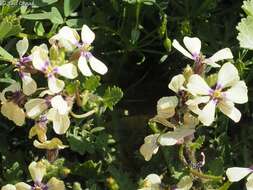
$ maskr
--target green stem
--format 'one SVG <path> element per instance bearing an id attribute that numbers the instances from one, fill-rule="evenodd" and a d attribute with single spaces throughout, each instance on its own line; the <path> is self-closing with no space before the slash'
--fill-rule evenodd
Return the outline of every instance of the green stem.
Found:
<path id="1" fill-rule="evenodd" d="M 96 108 L 92 110 L 83 114 L 78 115 L 80 114 L 76 114 L 71 111 L 70 112 L 71 115 L 75 118 L 79 119 L 86 118 L 92 115 L 97 112 L 97 108 Z"/>
<path id="2" fill-rule="evenodd" d="M 232 184 L 232 182 L 228 181 L 227 181 L 217 190 L 228 190 L 228 189 Z"/>
<path id="3" fill-rule="evenodd" d="M 194 169 L 191 169 L 190 167 L 190 171 L 193 175 L 203 179 L 209 179 L 210 180 L 219 181 L 224 179 L 223 176 L 216 176 L 202 173 Z"/>

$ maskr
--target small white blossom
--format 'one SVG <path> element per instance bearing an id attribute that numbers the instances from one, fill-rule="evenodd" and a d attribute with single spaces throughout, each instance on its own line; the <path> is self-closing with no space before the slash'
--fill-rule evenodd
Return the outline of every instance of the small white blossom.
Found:
<path id="1" fill-rule="evenodd" d="M 141 189 L 137 189 L 140 190 L 161 190 L 161 178 L 156 174 L 150 174 L 144 179 L 143 186 Z"/>
<path id="2" fill-rule="evenodd" d="M 198 118 L 203 124 L 207 126 L 211 125 L 215 118 L 215 110 L 217 106 L 221 112 L 222 112 L 234 121 L 237 122 L 241 119 L 241 114 L 239 110 L 235 108 L 234 103 L 241 104 L 248 102 L 248 98 L 247 91 L 248 93 L 247 87 L 244 81 L 240 81 L 238 72 L 235 66 L 229 62 L 224 64 L 221 68 L 218 73 L 218 79 L 215 88 L 210 88 L 202 77 L 196 74 L 192 75 L 189 79 L 187 86 L 188 91 L 195 97 L 187 102 L 186 103 L 192 111 L 198 114 Z M 201 103 L 207 103 L 201 111 L 197 105 Z"/>
<path id="3" fill-rule="evenodd" d="M 180 45 L 177 40 L 173 40 L 172 46 L 182 53 L 184 55 L 189 58 L 193 60 L 197 63 L 205 63 L 213 67 L 221 67 L 216 62 L 223 60 L 230 59 L 234 58 L 233 57 L 231 50 L 229 48 L 225 48 L 220 50 L 210 57 L 205 59 L 202 55 L 200 49 L 201 51 L 201 42 L 199 38 L 195 37 L 191 38 L 192 37 L 184 37 L 183 42 L 187 50 Z"/>
<path id="4" fill-rule="evenodd" d="M 81 37 L 82 41 L 80 44 L 80 37 L 77 32 L 77 31 L 67 26 L 65 26 L 59 30 L 58 34 L 57 34 L 48 41 L 52 44 L 56 42 L 58 42 L 59 47 L 64 47 L 65 49 L 69 51 L 73 51 L 75 48 L 79 48 L 80 52 L 80 56 L 78 60 L 78 67 L 81 72 L 84 76 L 91 76 L 92 74 L 90 67 L 95 71 L 100 74 L 104 75 L 108 70 L 105 64 L 93 56 L 91 52 L 90 51 L 92 42 L 93 42 L 95 38 L 95 34 L 94 33 L 87 25 L 83 25 L 81 33 Z"/>
<path id="5" fill-rule="evenodd" d="M 32 56 L 33 64 L 34 68 L 44 73 L 45 75 L 48 79 L 48 86 L 51 92 L 58 93 L 62 91 L 65 85 L 64 81 L 57 79 L 56 75 L 60 75 L 69 79 L 73 79 L 77 77 L 77 71 L 75 66 L 71 63 L 64 64 L 60 66 L 53 66 L 50 62 L 48 55 L 48 49 L 46 45 L 47 44 L 43 44 L 39 46 L 35 46 L 32 50 Z"/>

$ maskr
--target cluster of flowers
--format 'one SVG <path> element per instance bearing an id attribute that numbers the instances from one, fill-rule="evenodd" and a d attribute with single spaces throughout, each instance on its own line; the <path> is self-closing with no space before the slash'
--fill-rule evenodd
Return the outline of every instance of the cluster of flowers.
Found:
<path id="1" fill-rule="evenodd" d="M 239 74 L 237 69 L 231 62 L 227 62 L 220 66 L 217 62 L 224 60 L 231 60 L 233 57 L 231 50 L 228 48 L 221 49 L 212 56 L 207 59 L 201 52 L 201 41 L 195 37 L 184 37 L 183 41 L 186 49 L 179 44 L 177 40 L 173 41 L 172 45 L 185 56 L 193 60 L 194 64 L 185 68 L 182 74 L 177 75 L 173 77 L 168 86 L 171 90 L 175 92 L 177 96 L 162 97 L 157 104 L 157 115 L 151 120 L 166 125 L 165 132 L 152 134 L 144 138 L 144 143 L 140 148 L 140 152 L 147 162 L 151 159 L 153 154 L 157 153 L 160 146 L 171 146 L 177 144 L 182 144 L 193 140 L 195 130 L 197 125 L 201 124 L 205 126 L 209 126 L 214 122 L 217 108 L 224 114 L 235 122 L 239 122 L 241 115 L 240 111 L 235 106 L 235 104 L 245 104 L 248 100 L 248 92 L 247 87 L 244 81 L 240 80 Z M 211 68 L 220 69 L 216 73 L 207 75 Z M 186 184 L 185 190 L 189 189 L 192 187 Z M 156 189 L 160 189 L 161 185 L 157 185 Z M 212 81 L 207 79 L 212 78 Z"/>
<path id="2" fill-rule="evenodd" d="M 46 174 L 47 170 L 47 165 L 45 161 L 43 160 L 42 160 L 38 162 L 33 161 L 29 166 L 28 169 L 32 178 L 33 182 L 33 184 L 32 186 L 26 183 L 22 182 L 20 182 L 14 185 L 10 184 L 8 184 L 2 187 L 1 190 L 65 190 L 65 187 L 64 182 L 54 177 L 50 178 L 48 182 L 46 184 L 43 180 L 43 178 Z"/>
<path id="3" fill-rule="evenodd" d="M 34 126 L 30 129 L 29 138 L 38 137 L 38 140 L 34 140 L 34 146 L 41 149 L 54 150 L 62 149 L 66 147 L 59 138 L 53 138 L 48 141 L 47 134 L 48 123 L 52 123 L 53 129 L 56 134 L 61 135 L 65 134 L 70 126 L 72 108 L 76 100 L 76 94 L 70 94 L 66 91 L 65 82 L 71 83 L 71 81 L 63 81 L 64 78 L 72 80 L 79 76 L 78 68 L 81 74 L 88 77 L 93 74 L 92 70 L 102 75 L 106 73 L 108 69 L 105 64 L 93 56 L 91 52 L 92 47 L 91 45 L 95 38 L 93 31 L 87 25 L 83 25 L 81 32 L 81 43 L 80 37 L 76 30 L 66 26 L 60 29 L 58 33 L 48 40 L 51 45 L 50 49 L 44 44 L 32 47 L 31 54 L 26 55 L 29 47 L 28 40 L 25 38 L 17 42 L 16 48 L 20 58 L 13 58 L 12 62 L 21 79 L 21 83 L 14 81 L 11 85 L 7 87 L 0 93 L 1 107 L 1 114 L 12 121 L 18 126 L 23 126 L 28 118 L 34 120 Z M 53 178 L 45 185 L 41 183 L 45 170 L 40 163 L 31 162 L 29 169 L 36 185 L 32 188 L 28 188 L 28 185 L 21 183 L 16 184 L 16 189 L 64 189 L 62 183 Z M 35 80 L 36 76 L 41 79 L 41 73 L 47 80 L 47 85 L 39 88 Z M 14 185 L 8 185 L 2 189 L 15 189 Z"/>

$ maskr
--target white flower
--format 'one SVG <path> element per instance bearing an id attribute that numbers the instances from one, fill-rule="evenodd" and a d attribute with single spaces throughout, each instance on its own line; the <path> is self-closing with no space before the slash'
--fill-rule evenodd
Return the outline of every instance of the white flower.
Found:
<path id="1" fill-rule="evenodd" d="M 30 74 L 24 71 L 23 71 L 26 67 L 26 65 L 27 63 L 32 61 L 31 57 L 29 56 L 24 56 L 28 49 L 29 44 L 27 38 L 22 39 L 24 40 L 19 40 L 16 45 L 16 49 L 17 49 L 19 55 L 19 59 L 16 63 L 16 67 L 18 68 L 18 71 L 22 81 L 22 86 L 24 94 L 29 95 L 33 94 L 37 89 L 37 85 L 35 81 L 32 78 Z"/>
<path id="2" fill-rule="evenodd" d="M 176 127 L 171 123 L 167 120 L 172 117 L 173 117 L 175 113 L 175 109 L 178 104 L 178 98 L 175 96 L 170 96 L 168 97 L 163 97 L 158 100 L 157 105 L 157 115 L 153 118 L 151 119 L 154 121 L 160 123 L 165 126 L 172 128 Z"/>
<path id="3" fill-rule="evenodd" d="M 69 79 L 73 79 L 77 77 L 77 71 L 75 66 L 71 63 L 64 64 L 60 66 L 55 66 L 51 65 L 48 55 L 48 50 L 47 45 L 43 44 L 39 46 L 35 46 L 32 50 L 32 56 L 33 64 L 34 68 L 44 73 L 48 79 L 48 86 L 51 92 L 58 93 L 63 90 L 64 86 L 65 86 L 64 81 L 61 80 L 56 78 L 56 75 L 60 75 Z"/>
<path id="4" fill-rule="evenodd" d="M 196 37 L 190 38 L 192 37 L 184 37 L 183 42 L 187 50 L 180 45 L 177 40 L 173 40 L 172 46 L 182 53 L 184 55 L 189 58 L 193 60 L 197 63 L 205 63 L 213 67 L 221 67 L 216 62 L 227 59 L 232 59 L 233 57 L 231 50 L 229 48 L 225 48 L 220 50 L 214 54 L 214 55 L 209 58 L 205 59 L 202 55 L 200 49 L 201 51 L 201 41 Z"/>
<path id="5" fill-rule="evenodd" d="M 10 120 L 14 122 L 17 126 L 21 126 L 24 125 L 25 121 L 25 113 L 23 109 L 19 106 L 19 103 L 23 101 L 25 97 L 21 90 L 21 87 L 19 83 L 17 82 L 15 82 L 8 87 L 3 90 L 1 94 L 0 92 L 0 98 L 2 106 L 1 107 L 1 113 Z M 12 98 L 9 100 L 6 99 L 5 94 L 8 92 L 12 92 Z"/>
<path id="6" fill-rule="evenodd" d="M 70 110 L 66 101 L 59 95 L 57 95 L 51 99 L 51 104 L 52 108 L 50 108 L 47 114 L 47 118 L 48 120 L 53 122 L 53 127 L 54 131 L 58 134 L 65 134 L 70 125 L 70 120 L 68 115 Z"/>
<path id="7" fill-rule="evenodd" d="M 152 157 L 152 155 L 157 153 L 159 148 L 159 144 L 158 144 L 157 140 L 160 134 L 153 134 L 155 135 L 150 135 L 146 137 L 145 136 L 144 143 L 140 148 L 140 152 L 143 156 L 146 161 L 149 161 Z"/>
<path id="8" fill-rule="evenodd" d="M 225 63 L 221 68 L 218 74 L 218 78 L 216 86 L 214 89 L 210 88 L 202 77 L 196 74 L 192 75 L 189 79 L 187 86 L 188 90 L 191 94 L 195 96 L 194 99 L 190 100 L 185 103 L 189 105 L 189 109 L 198 114 L 198 118 L 203 124 L 207 126 L 211 125 L 214 120 L 215 116 L 215 112 L 216 106 L 226 115 L 234 121 L 237 122 L 241 119 L 241 114 L 239 110 L 235 108 L 234 103 L 241 104 L 248 102 L 248 98 L 247 91 L 248 93 L 247 87 L 244 81 L 240 81 L 238 72 L 234 65 L 230 63 Z M 201 111 L 197 105 L 201 103 L 207 103 Z"/>
<path id="9" fill-rule="evenodd" d="M 17 183 L 14 187 L 13 190 L 25 190 L 37 189 L 46 190 L 44 189 L 51 190 L 65 190 L 65 186 L 63 181 L 56 179 L 58 178 L 53 177 L 45 184 L 42 180 L 46 173 L 46 165 L 41 161 L 37 162 L 33 161 L 29 166 L 28 168 L 31 176 L 34 183 L 32 186 L 26 183 L 22 182 Z M 7 190 L 11 190 L 13 189 L 5 189 Z M 4 188 L 3 190 L 5 190 Z M 12 186 L 13 188 L 13 185 Z"/>
<path id="10" fill-rule="evenodd" d="M 237 182 L 239 181 L 248 175 L 247 180 L 246 186 L 247 190 L 252 190 L 253 188 L 253 170 L 251 168 L 235 167 L 231 167 L 233 168 L 228 168 L 226 172 L 227 177 L 230 182 Z"/>
<path id="11" fill-rule="evenodd" d="M 150 174 L 144 179 L 143 186 L 141 189 L 137 189 L 140 190 L 161 190 L 161 178 L 156 174 Z"/>
<path id="12" fill-rule="evenodd" d="M 79 48 L 80 52 L 80 56 L 78 62 L 78 67 L 81 72 L 84 76 L 91 76 L 92 74 L 90 67 L 95 71 L 100 74 L 104 75 L 108 70 L 105 64 L 96 58 L 90 53 L 91 45 L 95 38 L 95 34 L 93 32 L 87 25 L 83 25 L 82 29 L 81 34 L 82 43 L 79 42 L 80 38 L 77 32 L 73 29 L 67 26 L 65 26 L 59 30 L 58 34 L 52 37 L 49 41 L 51 44 L 56 42 L 57 41 L 59 46 L 64 48 L 69 51 L 73 51 L 75 48 Z"/>

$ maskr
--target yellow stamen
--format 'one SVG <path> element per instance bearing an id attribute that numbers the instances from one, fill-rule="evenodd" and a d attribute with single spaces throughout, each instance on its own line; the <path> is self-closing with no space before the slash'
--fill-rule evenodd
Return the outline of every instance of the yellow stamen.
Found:
<path id="1" fill-rule="evenodd" d="M 221 98 L 222 94 L 221 90 L 215 90 L 213 93 L 213 97 L 217 99 Z"/>

